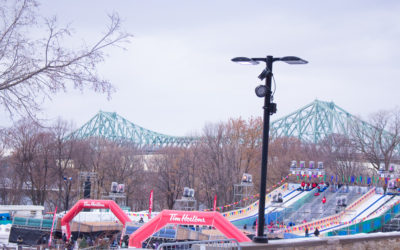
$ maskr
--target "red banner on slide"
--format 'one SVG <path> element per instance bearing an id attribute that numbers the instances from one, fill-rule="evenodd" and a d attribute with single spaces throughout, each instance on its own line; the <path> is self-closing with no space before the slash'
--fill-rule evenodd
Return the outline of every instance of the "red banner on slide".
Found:
<path id="1" fill-rule="evenodd" d="M 150 221 L 151 217 L 151 214 L 153 206 L 153 190 L 151 190 L 149 198 L 149 213 L 148 218 Z"/>

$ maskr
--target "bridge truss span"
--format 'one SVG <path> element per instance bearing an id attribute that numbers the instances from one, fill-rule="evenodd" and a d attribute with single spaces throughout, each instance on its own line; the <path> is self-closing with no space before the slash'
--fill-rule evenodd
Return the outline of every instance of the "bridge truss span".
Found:
<path id="1" fill-rule="evenodd" d="M 188 147 L 198 139 L 195 137 L 185 137 L 169 136 L 146 129 L 131 122 L 114 112 L 109 112 L 99 111 L 96 115 L 80 128 L 68 136 L 68 139 L 72 138 L 81 139 L 96 138 L 96 137 L 110 140 L 115 142 L 128 143 L 132 143 L 141 148 L 152 150 L 167 147 Z"/>
<path id="2" fill-rule="evenodd" d="M 335 104 L 334 102 L 327 102 L 316 100 L 315 101 L 275 121 L 271 122 L 271 135 L 276 138 L 281 137 L 295 137 L 306 142 L 318 143 L 329 135 L 338 134 L 350 138 L 354 135 L 364 139 L 367 143 L 374 143 L 372 142 L 380 136 L 390 142 L 393 135 L 386 131 L 382 131 L 370 124 L 351 114 Z M 400 152 L 399 146 L 395 151 Z"/>

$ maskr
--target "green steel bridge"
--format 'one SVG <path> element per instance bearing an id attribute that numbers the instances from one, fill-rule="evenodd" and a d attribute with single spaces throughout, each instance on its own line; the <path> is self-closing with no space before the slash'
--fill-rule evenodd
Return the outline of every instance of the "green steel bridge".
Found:
<path id="1" fill-rule="evenodd" d="M 303 141 L 317 143 L 323 139 L 328 135 L 335 134 L 339 134 L 347 136 L 350 136 L 351 131 L 356 125 L 365 131 L 369 131 L 373 130 L 373 126 L 352 115 L 343 109 L 339 107 L 333 102 L 327 102 L 316 100 L 315 101 L 275 121 L 271 122 L 271 135 L 274 137 L 296 137 Z"/>
<path id="2" fill-rule="evenodd" d="M 271 136 L 276 137 L 296 137 L 303 141 L 317 143 L 329 135 L 338 134 L 349 136 L 353 127 L 358 126 L 357 133 L 362 133 L 368 141 L 368 136 L 374 133 L 375 129 L 373 126 L 352 115 L 332 102 L 327 102 L 316 100 L 311 103 L 277 120 L 271 122 Z M 125 119 L 114 112 L 109 112 L 99 111 L 93 118 L 69 136 L 80 139 L 95 137 L 105 138 L 112 141 L 133 143 L 139 147 L 155 150 L 161 148 L 170 146 L 187 147 L 199 139 L 195 137 L 179 137 L 166 135 L 149 130 L 139 126 Z M 384 134 L 389 135 L 386 131 Z"/>
<path id="3" fill-rule="evenodd" d="M 198 139 L 194 137 L 182 137 L 170 136 L 152 131 L 144 128 L 133 123 L 120 116 L 114 112 L 109 112 L 99 111 L 96 115 L 80 128 L 68 136 L 68 138 L 84 139 L 93 138 L 103 138 L 111 141 L 127 143 L 132 143 L 140 148 L 144 148 L 149 150 L 153 150 L 165 147 L 173 146 L 182 147 L 186 147 Z"/>
<path id="4" fill-rule="evenodd" d="M 380 141 L 382 145 L 389 147 L 393 142 L 393 135 L 386 131 L 378 129 L 372 125 L 351 114 L 335 104 L 334 102 L 327 102 L 316 100 L 315 101 L 279 119 L 272 122 L 270 126 L 271 136 L 275 138 L 282 137 L 295 137 L 306 142 L 317 143 L 326 138 L 327 136 L 337 134 L 350 138 L 355 135 L 359 138 L 363 138 L 366 144 L 373 143 Z M 396 158 L 399 158 L 400 152 L 400 144 L 395 149 Z M 378 148 L 381 146 L 377 145 L 375 146 Z"/>

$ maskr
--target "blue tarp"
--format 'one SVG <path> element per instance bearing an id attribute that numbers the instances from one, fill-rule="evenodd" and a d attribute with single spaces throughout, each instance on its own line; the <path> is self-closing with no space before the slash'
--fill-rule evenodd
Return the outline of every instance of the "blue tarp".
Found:
<path id="1" fill-rule="evenodd" d="M 175 229 L 167 228 L 162 228 L 157 232 L 153 234 L 153 237 L 168 238 L 175 238 L 176 232 L 176 230 Z M 128 226 L 127 225 L 125 234 L 129 235 L 136 231 L 139 227 L 133 226 Z"/>

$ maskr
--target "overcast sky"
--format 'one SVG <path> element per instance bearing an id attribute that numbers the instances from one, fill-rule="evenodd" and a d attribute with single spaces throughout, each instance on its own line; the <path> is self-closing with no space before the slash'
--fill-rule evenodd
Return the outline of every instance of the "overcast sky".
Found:
<path id="1" fill-rule="evenodd" d="M 230 62 L 232 57 L 297 56 L 310 62 L 306 65 L 289 65 L 282 62 L 276 62 L 273 69 L 276 82 L 275 100 L 278 105 L 278 112 L 271 119 L 277 119 L 315 100 L 332 101 L 349 112 L 366 118 L 371 113 L 385 109 L 391 109 L 399 105 L 400 91 L 400 1 L 319 1 L 262 1 L 206 0 L 158 1 L 114 0 L 110 1 L 88 0 L 41 0 L 40 12 L 43 16 L 57 15 L 61 24 L 69 24 L 74 28 L 77 40 L 95 41 L 107 25 L 107 13 L 118 12 L 123 20 L 123 29 L 134 35 L 126 51 L 115 49 L 108 50 L 109 58 L 99 68 L 100 74 L 111 81 L 117 90 L 108 102 L 106 95 L 96 94 L 89 91 L 82 93 L 75 91 L 57 94 L 52 101 L 45 103 L 43 116 L 51 121 L 59 117 L 72 121 L 79 128 L 100 110 L 115 112 L 138 125 L 164 134 L 181 136 L 200 132 L 206 123 L 213 123 L 239 117 L 246 118 L 262 115 L 263 100 L 255 96 L 254 88 L 261 83 L 257 78 L 264 65 L 244 66 Z"/>

